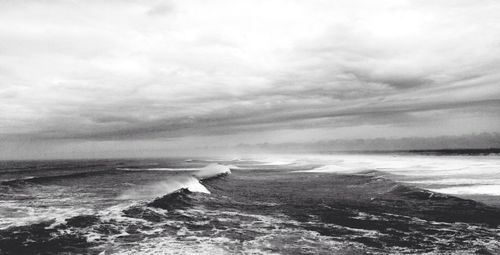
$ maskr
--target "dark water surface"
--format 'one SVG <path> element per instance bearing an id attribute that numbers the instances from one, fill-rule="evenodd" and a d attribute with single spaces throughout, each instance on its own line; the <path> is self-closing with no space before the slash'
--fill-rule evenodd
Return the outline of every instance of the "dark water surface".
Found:
<path id="1" fill-rule="evenodd" d="M 386 173 L 375 170 L 366 170 L 348 174 L 312 172 L 301 172 L 319 167 L 313 164 L 286 165 L 245 160 L 217 161 L 220 165 L 208 160 L 164 159 L 138 160 L 50 161 L 0 162 L 0 254 L 274 254 L 500 254 L 500 209 L 476 201 L 433 192 L 396 182 Z M 192 177 L 200 168 L 215 174 Z M 216 175 L 226 168 L 231 168 L 231 175 Z"/>

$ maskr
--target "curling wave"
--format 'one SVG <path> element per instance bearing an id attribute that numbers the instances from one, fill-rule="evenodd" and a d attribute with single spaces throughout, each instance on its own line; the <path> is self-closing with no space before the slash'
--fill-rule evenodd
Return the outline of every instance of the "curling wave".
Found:
<path id="1" fill-rule="evenodd" d="M 210 192 L 200 181 L 211 179 L 227 175 L 231 173 L 229 167 L 218 164 L 209 164 L 193 174 L 192 176 L 185 175 L 175 176 L 161 182 L 154 183 L 149 185 L 143 186 L 128 190 L 119 197 L 121 199 L 149 199 L 163 196 L 184 189 L 190 192 L 197 192 L 210 194 Z"/>

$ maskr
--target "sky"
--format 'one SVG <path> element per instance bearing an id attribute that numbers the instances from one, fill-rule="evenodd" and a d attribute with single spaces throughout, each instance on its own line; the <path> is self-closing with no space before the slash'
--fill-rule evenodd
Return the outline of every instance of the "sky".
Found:
<path id="1" fill-rule="evenodd" d="M 333 139 L 428 137 L 498 132 L 500 125 L 500 1 L 486 0 L 412 1 L 358 0 L 209 0 L 132 1 L 62 0 L 0 0 L 0 158 L 44 158 L 133 156 L 162 155 L 207 146 L 261 143 L 306 142 Z"/>

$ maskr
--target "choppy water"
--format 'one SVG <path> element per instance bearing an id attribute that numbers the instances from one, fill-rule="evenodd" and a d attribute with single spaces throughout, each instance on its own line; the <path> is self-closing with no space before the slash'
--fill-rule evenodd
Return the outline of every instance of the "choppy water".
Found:
<path id="1" fill-rule="evenodd" d="M 471 157 L 340 155 L 336 156 L 299 156 L 254 160 L 202 160 L 178 159 L 110 160 L 68 161 L 13 161 L 0 163 L 0 254 L 352 254 L 445 254 L 500 254 L 500 216 L 498 187 L 500 178 L 500 161 L 498 157 Z"/>

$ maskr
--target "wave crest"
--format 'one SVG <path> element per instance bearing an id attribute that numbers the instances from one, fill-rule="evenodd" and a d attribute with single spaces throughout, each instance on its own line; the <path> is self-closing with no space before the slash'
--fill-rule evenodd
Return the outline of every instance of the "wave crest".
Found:
<path id="1" fill-rule="evenodd" d="M 165 181 L 160 182 L 149 185 L 136 188 L 126 191 L 118 198 L 123 199 L 149 199 L 159 197 L 168 194 L 172 193 L 181 189 L 186 189 L 192 192 L 197 192 L 210 194 L 207 188 L 200 183 L 199 180 L 191 176 L 176 176 L 178 177 L 173 177 Z"/>
<path id="2" fill-rule="evenodd" d="M 159 182 L 125 191 L 119 198 L 122 199 L 148 199 L 160 197 L 169 194 L 173 193 L 182 189 L 185 189 L 190 192 L 206 193 L 210 195 L 210 192 L 204 185 L 200 183 L 200 180 L 205 180 L 226 175 L 231 173 L 230 167 L 215 163 L 214 164 L 210 164 L 202 168 L 191 176 L 186 175 L 171 177 L 165 181 Z"/>

